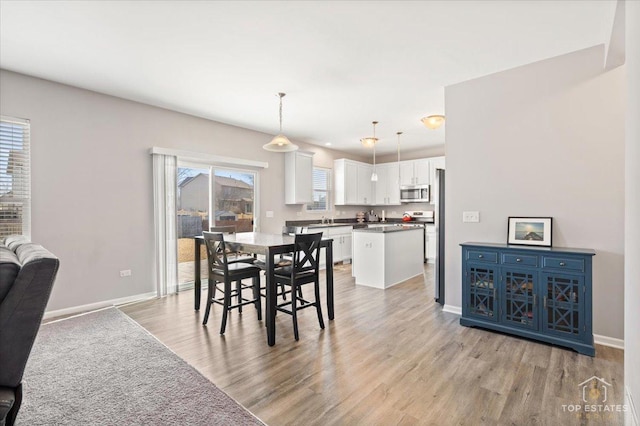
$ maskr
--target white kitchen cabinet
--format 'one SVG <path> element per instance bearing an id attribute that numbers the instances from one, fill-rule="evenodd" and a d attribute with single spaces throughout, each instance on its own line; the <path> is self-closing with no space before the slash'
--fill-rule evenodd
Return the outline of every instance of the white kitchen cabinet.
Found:
<path id="1" fill-rule="evenodd" d="M 333 248 L 333 262 L 339 262 L 341 261 L 349 263 L 352 257 L 352 226 L 331 226 L 327 227 L 309 227 L 303 232 L 308 233 L 318 233 L 322 232 L 323 237 L 333 238 L 332 250 Z M 325 258 L 325 249 L 322 247 L 320 255 L 320 268 L 323 269 L 326 267 Z"/>
<path id="2" fill-rule="evenodd" d="M 434 263 L 436 254 L 436 245 L 437 241 L 436 237 L 435 226 L 433 225 L 426 225 L 426 239 L 425 243 L 426 245 L 425 249 L 426 253 L 426 257 L 429 263 Z"/>
<path id="3" fill-rule="evenodd" d="M 339 227 L 332 227 L 328 229 L 328 234 L 333 240 L 333 256 L 334 262 L 344 261 L 350 261 L 352 254 L 352 234 L 353 226 L 341 226 Z"/>
<path id="4" fill-rule="evenodd" d="M 313 202 L 313 157 L 314 153 L 302 151 L 285 152 L 285 204 L 301 204 Z"/>
<path id="5" fill-rule="evenodd" d="M 377 165 L 376 168 L 378 176 L 378 181 L 374 182 L 375 190 L 375 205 L 400 205 L 400 195 L 398 170 L 399 170 L 397 162 L 395 163 L 385 163 Z"/>
<path id="6" fill-rule="evenodd" d="M 372 165 L 344 159 L 339 159 L 334 161 L 335 205 L 369 205 L 373 204 L 371 175 L 372 171 Z"/>
<path id="7" fill-rule="evenodd" d="M 411 185 L 430 184 L 430 160 L 426 158 L 424 159 L 402 161 L 400 164 L 400 185 Z"/>
<path id="8" fill-rule="evenodd" d="M 368 164 L 360 163 L 357 166 L 357 181 L 358 179 L 357 192 L 358 204 L 362 204 L 366 205 L 373 204 L 373 200 L 372 193 L 373 184 L 371 180 L 371 176 L 373 171 L 373 166 Z"/>

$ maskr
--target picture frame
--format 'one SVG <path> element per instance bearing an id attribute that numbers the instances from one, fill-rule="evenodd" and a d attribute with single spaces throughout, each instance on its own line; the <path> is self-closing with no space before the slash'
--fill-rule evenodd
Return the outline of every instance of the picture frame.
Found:
<path id="1" fill-rule="evenodd" d="M 522 245 L 548 247 L 552 247 L 552 217 L 508 217 L 508 235 L 507 244 L 514 245 Z"/>

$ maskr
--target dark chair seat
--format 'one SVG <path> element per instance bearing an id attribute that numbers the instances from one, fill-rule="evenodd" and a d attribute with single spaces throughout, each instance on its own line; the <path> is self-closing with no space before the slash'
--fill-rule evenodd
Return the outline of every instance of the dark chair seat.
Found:
<path id="1" fill-rule="evenodd" d="M 236 307 L 241 314 L 243 305 L 254 304 L 257 311 L 258 320 L 262 320 L 260 288 L 260 268 L 251 264 L 238 262 L 234 263 L 229 263 L 223 233 L 217 232 L 202 232 L 206 244 L 209 276 L 208 287 L 207 305 L 203 321 L 203 325 L 207 324 L 212 304 L 218 304 L 223 306 L 223 313 L 220 334 L 225 334 L 228 312 Z M 216 298 L 217 282 L 223 283 L 224 289 L 219 289 L 224 296 Z M 244 289 L 251 289 L 253 298 L 243 298 Z M 250 278 L 252 279 L 252 284 L 243 284 L 241 280 Z M 237 286 L 232 290 L 231 284 L 234 280 Z M 235 305 L 231 303 L 232 298 L 238 299 Z"/>

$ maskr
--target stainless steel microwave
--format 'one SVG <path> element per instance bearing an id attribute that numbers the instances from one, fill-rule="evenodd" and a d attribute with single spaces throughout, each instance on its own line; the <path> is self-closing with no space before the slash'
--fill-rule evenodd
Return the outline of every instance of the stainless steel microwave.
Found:
<path id="1" fill-rule="evenodd" d="M 430 202 L 430 193 L 428 183 L 423 185 L 405 185 L 400 187 L 400 201 L 405 203 Z"/>

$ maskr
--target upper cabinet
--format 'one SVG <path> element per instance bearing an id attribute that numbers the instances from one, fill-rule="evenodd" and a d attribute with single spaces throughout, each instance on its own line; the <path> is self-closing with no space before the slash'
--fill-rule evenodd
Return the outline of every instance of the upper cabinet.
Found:
<path id="1" fill-rule="evenodd" d="M 373 169 L 373 165 L 345 159 L 334 160 L 335 205 L 373 205 L 377 206 L 400 205 L 400 185 L 422 185 L 435 183 L 435 169 L 444 168 L 444 156 L 407 161 L 377 164 L 376 171 L 379 179 L 375 182 L 371 182 L 371 176 Z"/>
<path id="2" fill-rule="evenodd" d="M 404 161 L 400 162 L 400 186 L 409 185 L 430 184 L 430 159 L 428 158 L 423 159 Z"/>
<path id="3" fill-rule="evenodd" d="M 336 205 L 368 205 L 373 204 L 371 175 L 372 171 L 372 165 L 345 159 L 334 160 L 335 202 Z"/>
<path id="4" fill-rule="evenodd" d="M 400 205 L 399 176 L 399 167 L 397 162 L 393 163 L 385 163 L 376 165 L 376 170 L 378 177 L 378 181 L 374 183 L 375 189 L 375 195 L 374 199 L 377 206 L 384 205 Z"/>
<path id="5" fill-rule="evenodd" d="M 285 204 L 301 204 L 313 202 L 313 157 L 314 153 L 302 151 L 297 151 L 285 153 Z"/>

